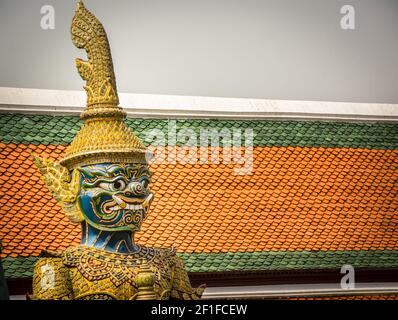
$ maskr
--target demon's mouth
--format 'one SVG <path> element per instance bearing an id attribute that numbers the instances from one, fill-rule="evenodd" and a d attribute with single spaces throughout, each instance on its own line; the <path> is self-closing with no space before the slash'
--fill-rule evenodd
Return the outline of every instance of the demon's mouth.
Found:
<path id="1" fill-rule="evenodd" d="M 148 197 L 144 199 L 130 198 L 119 195 L 118 196 L 114 195 L 112 196 L 112 200 L 105 202 L 102 207 L 103 212 L 107 214 L 111 214 L 116 211 L 125 210 L 129 210 L 136 211 L 141 210 L 146 213 L 151 202 L 153 198 L 152 192 Z"/>

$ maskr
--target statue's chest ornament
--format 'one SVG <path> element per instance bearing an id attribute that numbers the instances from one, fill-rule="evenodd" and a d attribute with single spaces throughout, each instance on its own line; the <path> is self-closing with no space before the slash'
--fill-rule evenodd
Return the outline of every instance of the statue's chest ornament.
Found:
<path id="1" fill-rule="evenodd" d="M 131 254 L 126 254 L 114 253 L 85 246 L 76 246 L 66 250 L 64 254 L 64 264 L 70 267 L 76 267 L 83 277 L 90 281 L 96 281 L 108 278 L 116 287 L 127 282 L 136 288 L 135 279 L 139 271 L 139 268 L 143 261 L 147 263 L 156 277 L 156 282 L 167 281 L 171 281 L 172 270 L 173 266 L 170 262 L 175 254 L 175 250 L 160 249 L 141 247 L 138 252 Z"/>

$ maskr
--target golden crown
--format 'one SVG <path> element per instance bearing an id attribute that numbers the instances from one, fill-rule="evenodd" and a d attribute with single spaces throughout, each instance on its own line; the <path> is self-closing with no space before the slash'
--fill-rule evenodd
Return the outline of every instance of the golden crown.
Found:
<path id="1" fill-rule="evenodd" d="M 76 65 L 79 73 L 86 82 L 87 106 L 80 116 L 84 123 L 71 144 L 66 150 L 65 157 L 59 163 L 70 170 L 79 166 L 107 162 L 146 163 L 146 148 L 140 140 L 125 123 L 126 115 L 122 108 L 118 106 L 119 102 L 116 85 L 110 48 L 106 33 L 102 25 L 96 17 L 79 1 L 71 26 L 72 41 L 77 48 L 83 48 L 87 53 L 88 61 L 76 58 Z"/>

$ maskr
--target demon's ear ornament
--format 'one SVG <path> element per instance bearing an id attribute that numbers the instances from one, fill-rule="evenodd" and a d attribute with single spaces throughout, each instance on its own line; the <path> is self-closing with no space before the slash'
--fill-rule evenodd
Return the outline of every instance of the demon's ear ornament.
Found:
<path id="1" fill-rule="evenodd" d="M 50 191 L 57 202 L 61 204 L 68 219 L 76 223 L 83 221 L 83 217 L 81 212 L 77 205 L 77 197 L 79 192 L 80 184 L 79 186 L 80 174 L 76 168 L 70 174 L 68 169 L 53 161 L 32 155 L 34 163 L 38 168 L 42 175 L 42 179 Z"/>

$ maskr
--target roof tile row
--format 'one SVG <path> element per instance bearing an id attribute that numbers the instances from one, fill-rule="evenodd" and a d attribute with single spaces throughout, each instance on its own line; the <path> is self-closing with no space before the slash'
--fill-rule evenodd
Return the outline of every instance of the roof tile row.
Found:
<path id="1" fill-rule="evenodd" d="M 167 137 L 170 126 L 176 126 L 176 130 L 186 129 L 193 130 L 199 138 L 201 130 L 215 129 L 219 132 L 231 133 L 229 137 L 223 136 L 225 146 L 229 143 L 236 144 L 231 131 L 238 130 L 243 135 L 240 143 L 244 142 L 244 133 L 246 129 L 253 130 L 254 137 L 253 146 L 284 146 L 292 148 L 298 146 L 374 148 L 381 149 L 398 149 L 398 124 L 368 123 L 358 123 L 303 121 L 260 121 L 238 120 L 204 120 L 200 119 L 190 120 L 170 120 L 148 119 L 132 119 L 128 118 L 127 123 L 147 145 L 159 143 L 153 141 L 153 135 L 147 133 L 154 129 L 159 130 Z M 70 143 L 79 129 L 81 122 L 78 116 L 60 116 L 9 114 L 1 114 L 0 119 L 0 140 L 6 143 L 19 143 L 41 145 L 66 145 Z M 185 137 L 181 137 L 181 142 L 177 138 L 177 143 L 181 145 Z"/>
<path id="2" fill-rule="evenodd" d="M 138 242 L 146 245 L 164 247 L 175 246 L 179 252 L 202 253 L 313 250 L 341 250 L 398 250 L 398 151 L 345 148 L 275 147 L 255 147 L 253 153 L 253 171 L 247 175 L 235 175 L 235 164 L 151 164 L 153 175 L 151 187 L 155 194 L 152 210 L 136 237 Z M 66 220 L 59 206 L 48 192 L 30 158 L 32 152 L 56 160 L 62 156 L 65 146 L 23 145 L 0 143 L 0 189 L 2 194 L 0 198 L 0 237 L 3 247 L 3 256 L 25 256 L 38 255 L 42 249 L 61 250 L 80 241 L 80 228 Z"/>

